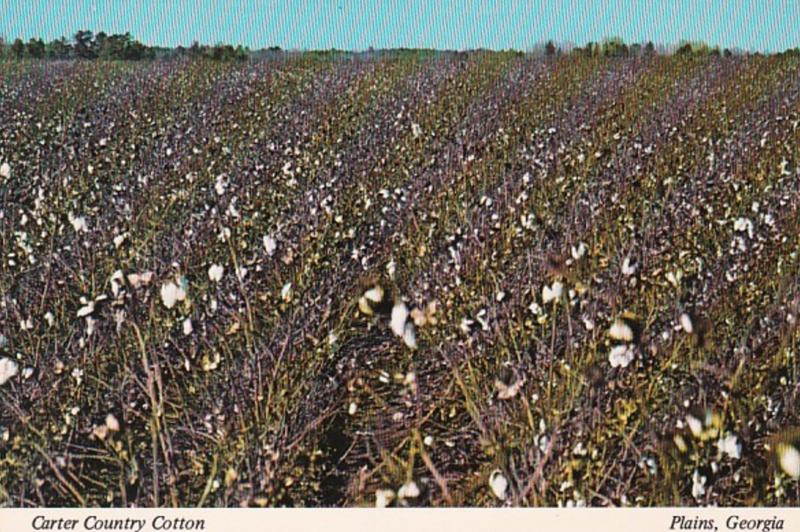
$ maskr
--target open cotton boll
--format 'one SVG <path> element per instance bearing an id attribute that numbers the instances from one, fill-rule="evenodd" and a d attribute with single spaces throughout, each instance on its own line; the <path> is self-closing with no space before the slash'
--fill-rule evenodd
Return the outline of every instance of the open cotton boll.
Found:
<path id="1" fill-rule="evenodd" d="M 491 489 L 493 493 L 499 500 L 504 501 L 506 500 L 507 494 L 508 482 L 506 478 L 498 468 L 490 474 L 489 483 Z"/>
<path id="2" fill-rule="evenodd" d="M 160 292 L 162 302 L 167 309 L 172 309 L 175 305 L 179 298 L 179 290 L 180 290 L 176 284 L 172 282 L 169 282 L 162 285 Z"/>
<path id="3" fill-rule="evenodd" d="M 6 179 L 10 178 L 11 172 L 11 168 L 9 163 L 5 162 L 3 162 L 0 166 L 0 177 L 4 179 Z"/>
<path id="4" fill-rule="evenodd" d="M 624 276 L 630 276 L 634 274 L 636 270 L 636 266 L 631 264 L 630 257 L 626 257 L 623 262 L 622 267 L 622 272 Z"/>
<path id="5" fill-rule="evenodd" d="M 375 491 L 375 508 L 384 508 L 388 506 L 395 498 L 395 494 L 393 490 L 387 489 L 381 489 Z"/>
<path id="6" fill-rule="evenodd" d="M 73 228 L 77 232 L 84 232 L 84 233 L 88 232 L 88 224 L 83 216 L 75 216 L 71 213 L 68 214 L 68 219 Z"/>
<path id="7" fill-rule="evenodd" d="M 6 357 L 0 358 L 0 385 L 2 385 L 18 374 L 19 366 L 17 362 L 12 359 Z"/>
<path id="8" fill-rule="evenodd" d="M 94 312 L 94 301 L 90 301 L 90 302 L 78 310 L 77 315 L 77 317 L 84 317 L 88 316 Z"/>
<path id="9" fill-rule="evenodd" d="M 779 464 L 781 468 L 784 472 L 795 480 L 800 479 L 800 451 L 792 445 L 785 443 L 779 443 L 776 447 L 776 452 Z"/>
<path id="10" fill-rule="evenodd" d="M 706 477 L 701 475 L 696 468 L 693 473 L 692 480 L 692 496 L 697 500 L 704 496 L 706 492 L 705 487 L 706 481 Z"/>
<path id="11" fill-rule="evenodd" d="M 420 492 L 419 488 L 416 483 L 412 480 L 404 484 L 397 492 L 398 498 L 402 499 L 411 498 L 415 498 L 419 496 Z"/>
<path id="12" fill-rule="evenodd" d="M 128 282 L 133 288 L 137 288 L 141 285 L 145 285 L 149 284 L 152 279 L 154 275 L 152 271 L 148 271 L 141 274 L 134 273 L 126 275 Z"/>
<path id="13" fill-rule="evenodd" d="M 291 301 L 293 296 L 292 287 L 292 283 L 286 283 L 281 290 L 281 297 L 283 301 L 287 303 Z"/>
<path id="14" fill-rule="evenodd" d="M 273 236 L 269 235 L 263 236 L 263 244 L 266 252 L 269 256 L 273 256 L 274 253 L 277 247 L 277 242 Z"/>
<path id="15" fill-rule="evenodd" d="M 633 331 L 631 327 L 621 319 L 616 319 L 610 328 L 608 334 L 612 339 L 625 342 L 629 342 L 633 341 Z"/>
<path id="16" fill-rule="evenodd" d="M 579 242 L 578 247 L 572 246 L 571 249 L 571 255 L 573 259 L 577 261 L 582 258 L 585 254 L 587 250 L 587 245 L 583 242 Z"/>
<path id="17" fill-rule="evenodd" d="M 741 456 L 741 446 L 736 435 L 730 434 L 725 437 L 718 440 L 717 445 L 720 454 L 726 454 L 734 459 L 739 459 Z"/>
<path id="18" fill-rule="evenodd" d="M 518 380 L 513 385 L 508 385 L 499 379 L 495 379 L 495 387 L 498 392 L 497 398 L 503 400 L 507 400 L 512 398 L 516 396 L 521 388 L 525 384 L 525 379 Z"/>
<path id="19" fill-rule="evenodd" d="M 383 300 L 384 292 L 381 286 L 376 286 L 364 292 L 364 297 L 368 300 L 376 303 L 380 303 Z"/>
<path id="20" fill-rule="evenodd" d="M 685 417 L 686 422 L 693 436 L 697 438 L 701 437 L 703 433 L 703 422 L 691 414 L 687 414 Z"/>
<path id="21" fill-rule="evenodd" d="M 560 299 L 563 293 L 563 283 L 556 281 L 550 286 L 545 285 L 542 290 L 542 299 L 545 304 Z"/>
<path id="22" fill-rule="evenodd" d="M 628 366 L 635 356 L 633 349 L 628 345 L 619 345 L 614 347 L 610 350 L 609 357 L 609 362 L 612 367 L 620 367 L 624 368 Z"/>
<path id="23" fill-rule="evenodd" d="M 405 330 L 405 324 L 409 314 L 408 308 L 404 302 L 398 301 L 392 309 L 391 314 L 390 327 L 396 336 L 403 337 Z"/>
<path id="24" fill-rule="evenodd" d="M 693 323 L 691 317 L 686 313 L 682 313 L 679 318 L 680 324 L 686 333 L 691 334 L 693 333 L 694 329 Z"/>
<path id="25" fill-rule="evenodd" d="M 224 268 L 218 264 L 214 264 L 209 267 L 208 274 L 209 279 L 214 282 L 218 282 L 222 279 L 224 272 Z"/>
<path id="26" fill-rule="evenodd" d="M 415 328 L 414 324 L 410 321 L 405 323 L 403 334 L 403 340 L 406 346 L 412 349 L 416 349 L 417 347 Z"/>
<path id="27" fill-rule="evenodd" d="M 118 432 L 120 429 L 120 425 L 117 419 L 113 414 L 109 413 L 106 417 L 105 424 L 109 431 L 114 432 Z"/>
<path id="28" fill-rule="evenodd" d="M 182 325 L 183 334 L 187 336 L 192 334 L 193 330 L 193 325 L 191 321 L 192 320 L 188 318 L 186 319 L 185 319 Z"/>

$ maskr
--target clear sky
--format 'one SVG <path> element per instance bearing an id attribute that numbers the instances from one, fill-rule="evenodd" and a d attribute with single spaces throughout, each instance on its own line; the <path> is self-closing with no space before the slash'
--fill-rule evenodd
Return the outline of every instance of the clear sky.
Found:
<path id="1" fill-rule="evenodd" d="M 258 48 L 276 45 L 286 49 L 338 49 L 361 50 L 368 48 L 417 47 L 448 49 L 492 48 L 526 50 L 547 39 L 580 44 L 618 35 L 628 42 L 676 43 L 683 38 L 756 51 L 779 51 L 800 45 L 800 0 L 226 0 L 0 0 L 0 33 L 5 39 L 39 37 L 49 40 L 62 36 L 70 37 L 78 28 L 117 34 L 129 31 L 145 44 L 166 46 L 189 45 L 194 39 L 205 44 L 224 42 Z"/>

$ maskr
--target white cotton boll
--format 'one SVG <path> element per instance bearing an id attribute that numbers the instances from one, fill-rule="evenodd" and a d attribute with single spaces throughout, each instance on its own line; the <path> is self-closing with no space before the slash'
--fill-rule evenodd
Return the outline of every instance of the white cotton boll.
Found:
<path id="1" fill-rule="evenodd" d="M 417 347 L 415 328 L 414 324 L 411 322 L 406 322 L 404 327 L 403 334 L 403 340 L 406 346 L 412 349 L 416 349 Z"/>
<path id="2" fill-rule="evenodd" d="M 699 471 L 696 468 L 693 473 L 692 480 L 692 496 L 698 501 L 706 492 L 705 487 L 706 481 L 706 477 L 700 475 Z"/>
<path id="3" fill-rule="evenodd" d="M 626 257 L 623 262 L 622 267 L 622 272 L 624 276 L 630 276 L 634 274 L 636 270 L 636 266 L 631 264 L 630 258 Z"/>
<path id="4" fill-rule="evenodd" d="M 682 313 L 679 318 L 680 324 L 686 333 L 691 334 L 693 333 L 693 324 L 690 316 L 686 313 Z"/>
<path id="5" fill-rule="evenodd" d="M 208 276 L 210 280 L 214 282 L 218 282 L 222 279 L 224 272 L 224 268 L 217 264 L 213 264 L 208 271 Z"/>
<path id="6" fill-rule="evenodd" d="M 614 347 L 610 350 L 609 357 L 609 362 L 612 367 L 620 367 L 624 368 L 628 366 L 635 356 L 633 349 L 627 345 L 619 345 Z"/>
<path id="7" fill-rule="evenodd" d="M 506 500 L 507 494 L 508 482 L 506 478 L 498 468 L 490 474 L 489 483 L 491 489 L 493 493 L 499 500 L 504 501 Z"/>
<path id="8" fill-rule="evenodd" d="M 397 494 L 399 499 L 415 498 L 419 496 L 420 492 L 419 488 L 413 480 L 406 483 L 398 490 Z"/>
<path id="9" fill-rule="evenodd" d="M 738 218 L 734 223 L 734 230 L 738 232 L 747 232 L 749 237 L 753 239 L 754 233 L 753 225 L 752 221 L 746 218 Z"/>
<path id="10" fill-rule="evenodd" d="M 153 277 L 153 272 L 149 271 L 141 274 L 133 273 L 127 275 L 127 281 L 134 289 L 140 286 L 149 284 Z"/>
<path id="11" fill-rule="evenodd" d="M 69 213 L 68 218 L 73 228 L 77 232 L 84 232 L 84 233 L 88 232 L 88 224 L 85 218 L 81 216 L 76 217 L 71 213 Z"/>
<path id="12" fill-rule="evenodd" d="M 741 456 L 741 446 L 736 435 L 730 434 L 725 437 L 718 440 L 717 445 L 720 454 L 726 454 L 734 459 L 739 459 Z"/>
<path id="13" fill-rule="evenodd" d="M 562 296 L 563 292 L 563 283 L 556 281 L 550 286 L 545 285 L 542 290 L 542 295 L 543 303 L 547 304 L 548 303 L 559 300 Z"/>
<path id="14" fill-rule="evenodd" d="M 405 303 L 399 300 L 393 307 L 391 314 L 390 327 L 396 336 L 401 337 L 404 335 L 405 329 L 405 324 L 409 315 L 409 310 Z"/>
<path id="15" fill-rule="evenodd" d="M 368 300 L 376 303 L 380 303 L 383 300 L 384 292 L 381 286 L 376 286 L 364 292 L 364 297 Z"/>
<path id="16" fill-rule="evenodd" d="M 187 336 L 192 334 L 193 330 L 193 326 L 191 320 L 192 319 L 186 318 L 182 324 L 183 334 Z"/>
<path id="17" fill-rule="evenodd" d="M 218 175 L 215 182 L 215 190 L 217 194 L 218 195 L 222 196 L 225 192 L 225 190 L 227 185 L 222 175 Z"/>
<path id="18" fill-rule="evenodd" d="M 0 177 L 4 179 L 6 179 L 10 178 L 11 172 L 11 168 L 9 163 L 7 162 L 3 162 L 0 166 Z"/>
<path id="19" fill-rule="evenodd" d="M 792 445 L 785 443 L 779 443 L 776 448 L 776 452 L 781 469 L 792 478 L 796 480 L 800 479 L 800 451 Z"/>
<path id="20" fill-rule="evenodd" d="M 536 315 L 541 315 L 542 311 L 541 307 L 536 302 L 532 302 L 528 307 L 528 310 L 532 313 Z"/>
<path id="21" fill-rule="evenodd" d="M 109 413 L 106 417 L 105 424 L 109 431 L 114 432 L 118 432 L 120 429 L 120 425 L 117 419 L 113 414 Z"/>
<path id="22" fill-rule="evenodd" d="M 695 417 L 691 415 L 686 415 L 685 419 L 690 430 L 694 437 L 699 438 L 703 435 L 703 425 L 701 421 Z"/>
<path id="23" fill-rule="evenodd" d="M 275 238 L 270 235 L 263 236 L 263 245 L 268 256 L 272 256 L 276 250 L 277 246 L 277 242 Z"/>
<path id="24" fill-rule="evenodd" d="M 160 292 L 162 302 L 167 309 L 172 309 L 175 305 L 178 300 L 179 292 L 179 288 L 173 282 L 169 282 L 162 285 Z"/>
<path id="25" fill-rule="evenodd" d="M 94 302 L 90 302 L 78 310 L 77 315 L 78 318 L 84 317 L 88 316 L 94 312 Z"/>
<path id="26" fill-rule="evenodd" d="M 580 242 L 577 247 L 572 246 L 571 251 L 572 258 L 577 261 L 582 258 L 585 254 L 587 250 L 587 246 L 584 242 Z"/>
<path id="27" fill-rule="evenodd" d="M 387 489 L 383 489 L 375 491 L 375 508 L 384 508 L 388 506 L 395 498 L 395 494 L 393 490 Z"/>
<path id="28" fill-rule="evenodd" d="M 283 301 L 289 303 L 292 299 L 292 285 L 291 283 L 287 283 L 282 287 L 281 292 L 281 297 Z"/>
<path id="29" fill-rule="evenodd" d="M 415 139 L 422 135 L 422 130 L 420 126 L 420 125 L 416 123 L 412 123 L 411 126 L 412 130 L 412 134 Z"/>
<path id="30" fill-rule="evenodd" d="M 116 270 L 112 275 L 110 279 L 112 294 L 115 298 L 118 297 L 121 288 L 123 284 L 123 280 L 124 276 L 122 270 Z"/>
<path id="31" fill-rule="evenodd" d="M 633 341 L 633 332 L 630 326 L 621 319 L 616 319 L 610 328 L 608 334 L 612 339 L 625 342 L 629 342 Z"/>
<path id="32" fill-rule="evenodd" d="M 0 358 L 0 385 L 2 385 L 18 374 L 19 366 L 17 362 L 12 359 L 5 357 Z"/>
<path id="33" fill-rule="evenodd" d="M 526 380 L 522 379 L 517 381 L 511 385 L 507 385 L 500 380 L 498 378 L 495 382 L 495 387 L 498 392 L 497 398 L 502 400 L 506 400 L 514 398 L 519 392 L 521 388 L 524 384 Z"/>

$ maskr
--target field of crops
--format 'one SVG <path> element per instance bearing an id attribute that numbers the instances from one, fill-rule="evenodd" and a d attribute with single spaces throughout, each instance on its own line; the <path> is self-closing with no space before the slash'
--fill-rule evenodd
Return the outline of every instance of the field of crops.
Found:
<path id="1" fill-rule="evenodd" d="M 0 505 L 203 506 L 800 505 L 800 333 L 796 319 L 800 311 L 800 59 L 786 56 L 597 58 L 473 54 L 422 59 L 395 57 L 362 60 L 278 59 L 236 64 L 155 61 L 146 63 L 21 62 L 0 64 Z"/>

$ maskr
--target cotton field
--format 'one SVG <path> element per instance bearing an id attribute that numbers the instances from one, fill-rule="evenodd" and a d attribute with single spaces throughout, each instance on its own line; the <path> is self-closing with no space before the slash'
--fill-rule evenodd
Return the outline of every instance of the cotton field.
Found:
<path id="1" fill-rule="evenodd" d="M 300 55 L 238 63 L 155 61 L 145 63 L 25 62 L 0 64 L 0 504 L 10 506 L 558 506 L 799 505 L 800 501 L 800 330 L 800 59 L 789 55 L 582 57 L 473 52 L 418 58 L 403 54 L 326 60 Z"/>

